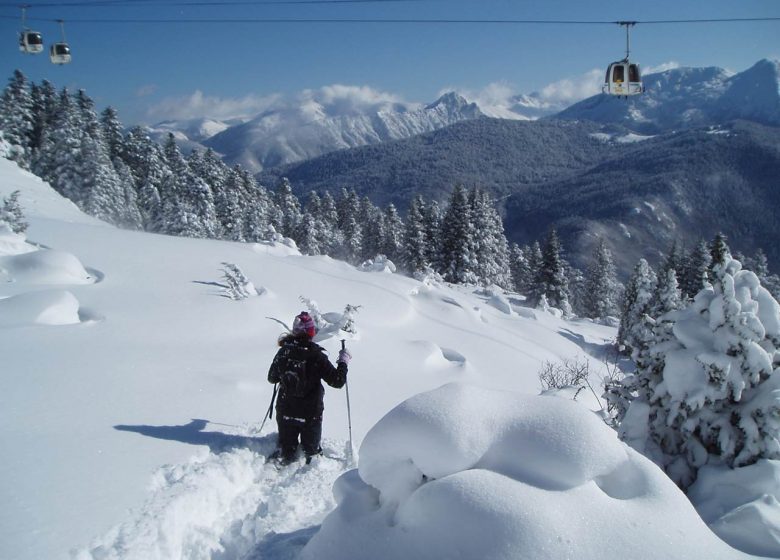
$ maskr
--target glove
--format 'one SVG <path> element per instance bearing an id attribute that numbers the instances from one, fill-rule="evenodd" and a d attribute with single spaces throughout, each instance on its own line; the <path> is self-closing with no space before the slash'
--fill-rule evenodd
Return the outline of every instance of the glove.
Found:
<path id="1" fill-rule="evenodd" d="M 348 350 L 344 349 L 340 349 L 338 357 L 337 362 L 338 363 L 350 364 L 349 363 L 352 357 Z"/>

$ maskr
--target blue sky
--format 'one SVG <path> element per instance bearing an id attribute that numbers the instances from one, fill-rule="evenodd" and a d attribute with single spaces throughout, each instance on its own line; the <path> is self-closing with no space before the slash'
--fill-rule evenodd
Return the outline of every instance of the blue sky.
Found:
<path id="1" fill-rule="evenodd" d="M 87 0 L 59 2 L 29 0 L 28 25 L 44 33 L 46 44 L 60 39 L 58 19 L 65 19 L 65 32 L 73 53 L 73 63 L 64 67 L 51 66 L 46 55 L 22 55 L 16 47 L 16 35 L 22 23 L 17 2 L 0 1 L 0 36 L 5 37 L 0 56 L 0 74 L 8 78 L 17 67 L 33 80 L 50 79 L 57 87 L 84 88 L 101 106 L 114 105 L 125 124 L 201 115 L 224 118 L 261 109 L 271 99 L 334 84 L 354 86 L 351 96 L 429 103 L 444 89 L 457 89 L 477 96 L 528 93 L 547 87 L 548 94 L 575 98 L 596 90 L 606 64 L 624 56 L 624 30 L 616 25 L 518 25 L 462 24 L 182 23 L 181 19 L 237 20 L 270 18 L 381 19 L 513 19 L 601 21 L 780 17 L 780 3 L 775 0 L 716 0 L 709 2 L 654 0 L 650 2 L 549 0 L 543 2 L 516 0 L 424 0 L 294 4 L 251 2 L 212 2 L 198 6 L 197 1 Z M 762 58 L 780 58 L 780 21 L 695 24 L 641 24 L 632 29 L 632 58 L 648 70 L 673 63 L 685 66 L 719 66 L 740 72 Z M 174 20 L 178 23 L 130 22 L 126 20 Z M 102 24 L 93 20 L 125 20 Z"/>

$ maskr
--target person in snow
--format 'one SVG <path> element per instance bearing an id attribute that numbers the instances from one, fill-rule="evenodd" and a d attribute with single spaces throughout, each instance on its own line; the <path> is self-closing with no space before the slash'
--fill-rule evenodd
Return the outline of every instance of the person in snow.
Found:
<path id="1" fill-rule="evenodd" d="M 312 341 L 316 331 L 314 320 L 305 310 L 295 317 L 291 333 L 283 335 L 279 341 L 279 349 L 269 369 L 268 382 L 280 385 L 276 407 L 278 431 L 278 445 L 274 455 L 282 465 L 294 461 L 300 440 L 308 465 L 312 457 L 322 452 L 320 445 L 324 404 L 324 389 L 321 379 L 336 389 L 345 385 L 351 354 L 345 349 L 340 350 L 336 368 L 331 364 L 323 348 Z"/>

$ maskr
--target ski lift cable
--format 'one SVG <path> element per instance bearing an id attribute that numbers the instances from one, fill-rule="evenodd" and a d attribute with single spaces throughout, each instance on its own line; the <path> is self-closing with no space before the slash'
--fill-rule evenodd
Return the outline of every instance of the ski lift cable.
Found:
<path id="1" fill-rule="evenodd" d="M 439 25 L 443 24 L 492 25 L 603 25 L 626 24 L 622 21 L 594 20 L 530 20 L 508 19 L 388 19 L 366 18 L 69 18 L 68 23 L 156 23 L 165 24 L 188 23 L 237 24 L 241 23 L 256 24 L 306 24 L 310 23 L 323 24 L 430 24 Z M 634 25 L 693 24 L 747 22 L 767 22 L 780 21 L 780 17 L 755 17 L 751 18 L 682 19 L 678 20 L 638 20 L 630 23 Z M 29 20 L 59 23 L 59 19 L 47 18 L 26 18 Z M 0 16 L 0 19 L 18 19 L 18 16 Z M 311 2 L 320 2 L 324 0 L 304 0 Z"/>

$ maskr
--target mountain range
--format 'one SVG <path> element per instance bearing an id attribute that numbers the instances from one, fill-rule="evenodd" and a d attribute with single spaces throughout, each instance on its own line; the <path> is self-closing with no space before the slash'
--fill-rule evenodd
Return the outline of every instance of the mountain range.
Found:
<path id="1" fill-rule="evenodd" d="M 606 236 L 624 268 L 629 269 L 640 255 L 657 261 L 675 238 L 688 245 L 722 230 L 735 242 L 735 248 L 748 253 L 761 246 L 768 254 L 771 266 L 780 263 L 780 228 L 775 217 L 780 211 L 780 196 L 775 194 L 780 160 L 780 61 L 762 60 L 743 72 L 734 73 L 718 68 L 677 68 L 645 76 L 646 93 L 626 100 L 598 94 L 555 113 L 541 96 L 517 96 L 499 120 L 494 112 L 451 92 L 423 108 L 394 103 L 370 112 L 344 114 L 323 105 L 309 105 L 308 121 L 302 107 L 267 112 L 249 121 L 237 124 L 201 141 L 232 161 L 263 169 L 257 178 L 272 188 L 281 177 L 288 177 L 297 193 L 352 188 L 379 204 L 393 203 L 403 210 L 415 194 L 444 202 L 455 184 L 477 185 L 489 190 L 500 202 L 509 239 L 526 244 L 542 238 L 551 227 L 557 227 L 574 263 L 584 267 L 597 236 Z"/>

